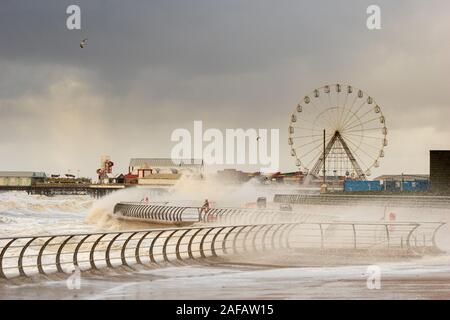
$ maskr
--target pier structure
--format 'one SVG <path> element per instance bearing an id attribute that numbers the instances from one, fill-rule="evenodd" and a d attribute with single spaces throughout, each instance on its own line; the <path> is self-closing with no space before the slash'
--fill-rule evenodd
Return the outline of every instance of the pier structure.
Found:
<path id="1" fill-rule="evenodd" d="M 30 194 L 34 194 L 50 196 L 57 195 L 89 195 L 95 198 L 99 198 L 107 195 L 115 191 L 124 189 L 127 186 L 123 184 L 94 184 L 72 183 L 39 183 L 30 185 L 22 186 L 0 186 L 0 191 L 24 191 Z"/>

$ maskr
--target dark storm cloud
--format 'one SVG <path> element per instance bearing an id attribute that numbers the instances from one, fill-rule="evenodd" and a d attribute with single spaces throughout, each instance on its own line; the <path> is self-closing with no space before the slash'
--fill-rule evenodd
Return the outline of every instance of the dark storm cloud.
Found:
<path id="1" fill-rule="evenodd" d="M 206 0 L 168 1 L 67 1 L 53 0 L 31 1 L 2 1 L 0 8 L 0 111 L 2 152 L 15 155 L 14 161 L 7 157 L 2 160 L 2 166 L 29 165 L 25 160 L 17 162 L 17 157 L 34 155 L 38 145 L 51 151 L 49 155 L 40 154 L 40 163 L 57 166 L 79 166 L 89 173 L 102 153 L 110 154 L 125 166 L 130 156 L 167 156 L 170 150 L 170 133 L 174 128 L 191 126 L 194 119 L 205 120 L 208 127 L 259 127 L 280 128 L 282 133 L 282 157 L 288 167 L 292 162 L 284 145 L 288 116 L 299 98 L 313 88 L 329 82 L 341 81 L 359 86 L 374 95 L 383 107 L 392 130 L 429 128 L 446 132 L 450 90 L 448 78 L 450 49 L 448 45 L 449 25 L 444 15 L 449 6 L 446 1 L 376 1 L 382 8 L 382 30 L 371 32 L 365 27 L 366 9 L 374 1 L 279 1 L 257 0 L 210 1 Z M 66 9 L 69 4 L 80 4 L 82 13 L 82 31 L 70 31 L 65 28 Z M 78 43 L 84 37 L 88 38 L 87 48 L 80 49 Z M 391 161 L 392 171 L 399 170 L 400 163 Z M 40 123 L 39 132 L 32 127 Z M 83 160 L 79 160 L 79 153 L 84 154 Z"/>
<path id="2" fill-rule="evenodd" d="M 345 5 L 331 1 L 312 2 L 282 1 L 275 5 L 273 1 L 108 1 L 19 1 L 7 1 L 1 5 L 0 33 L 4 43 L 0 57 L 12 62 L 21 63 L 68 65 L 89 70 L 100 77 L 99 82 L 106 81 L 121 88 L 128 87 L 143 69 L 171 72 L 184 79 L 197 75 L 239 74 L 267 68 L 284 60 L 300 57 L 316 65 L 319 72 L 324 66 L 341 64 L 352 59 L 363 42 L 356 41 L 361 33 L 365 33 L 365 3 L 361 1 L 350 1 Z M 65 8 L 72 3 L 78 3 L 82 10 L 82 31 L 70 31 L 65 28 Z M 78 42 L 83 37 L 89 38 L 87 50 L 78 50 Z M 355 50 L 348 51 L 349 46 Z"/>

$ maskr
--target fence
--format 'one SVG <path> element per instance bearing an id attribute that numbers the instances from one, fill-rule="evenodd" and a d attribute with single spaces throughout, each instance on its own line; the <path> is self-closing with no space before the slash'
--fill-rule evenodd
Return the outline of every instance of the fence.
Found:
<path id="1" fill-rule="evenodd" d="M 442 196 L 404 196 L 368 195 L 335 195 L 331 194 L 325 195 L 286 194 L 276 194 L 274 197 L 274 202 L 279 203 L 301 204 L 308 205 L 359 205 L 357 204 L 366 205 L 392 206 L 409 207 L 445 208 L 450 208 L 450 197 Z"/>
<path id="2" fill-rule="evenodd" d="M 331 218 L 323 215 L 314 215 L 295 212 L 283 212 L 278 210 L 262 209 L 238 208 L 211 208 L 205 212 L 201 207 L 189 206 L 174 206 L 150 204 L 132 203 L 117 203 L 114 208 L 114 216 L 118 218 L 170 224 L 176 224 L 200 222 L 217 222 L 234 224 L 245 223 L 269 223 L 292 222 L 304 222 L 312 219 L 324 221 Z"/>
<path id="3" fill-rule="evenodd" d="M 158 265 L 232 254 L 262 253 L 269 250 L 288 249 L 311 249 L 323 252 L 330 250 L 364 250 L 368 252 L 402 250 L 406 253 L 417 254 L 436 251 L 435 234 L 443 223 L 428 223 L 424 225 L 413 223 L 375 223 L 353 222 L 298 222 L 296 223 L 223 225 L 214 225 L 198 227 L 157 229 L 98 233 L 70 234 L 4 238 L 0 238 L 0 278 L 7 279 L 19 276 L 30 276 L 36 274 L 69 273 L 78 268 L 83 271 L 117 267 L 132 268 L 133 265 Z"/>

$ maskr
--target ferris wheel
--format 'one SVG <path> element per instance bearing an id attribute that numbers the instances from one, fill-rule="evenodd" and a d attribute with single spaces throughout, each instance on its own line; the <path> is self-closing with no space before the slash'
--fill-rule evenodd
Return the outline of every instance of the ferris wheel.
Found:
<path id="1" fill-rule="evenodd" d="M 370 95 L 359 89 L 349 85 L 333 84 L 317 88 L 303 98 L 292 114 L 290 119 L 288 143 L 291 149 L 291 154 L 295 159 L 299 171 L 317 177 L 325 175 L 327 177 L 345 177 L 360 180 L 364 180 L 371 175 L 371 169 L 379 167 L 381 158 L 385 156 L 384 149 L 388 143 L 386 138 L 387 134 L 386 120 L 380 107 Z M 324 157 L 325 159 L 325 174 L 324 170 Z"/>

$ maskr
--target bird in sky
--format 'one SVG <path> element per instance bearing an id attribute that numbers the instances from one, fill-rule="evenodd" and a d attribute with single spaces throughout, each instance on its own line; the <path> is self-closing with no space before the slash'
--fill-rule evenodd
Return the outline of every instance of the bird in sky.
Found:
<path id="1" fill-rule="evenodd" d="M 80 43 L 80 48 L 84 48 L 87 44 L 87 38 L 84 38 Z"/>

